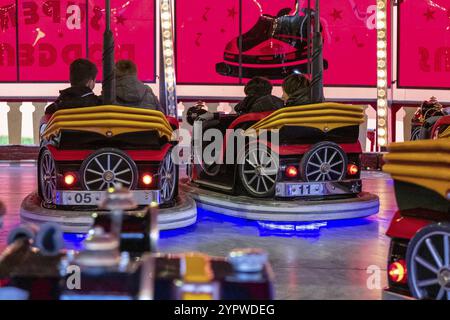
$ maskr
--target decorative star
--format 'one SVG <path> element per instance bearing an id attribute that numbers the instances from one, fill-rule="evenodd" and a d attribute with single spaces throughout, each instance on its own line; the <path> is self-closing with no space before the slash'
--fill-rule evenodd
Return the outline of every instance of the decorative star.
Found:
<path id="1" fill-rule="evenodd" d="M 434 17 L 435 11 L 434 11 L 429 8 L 427 8 L 427 10 L 424 14 L 425 18 L 426 16 L 427 21 L 434 20 Z"/>
<path id="2" fill-rule="evenodd" d="M 230 9 L 226 9 L 228 10 L 228 17 L 234 19 L 237 14 L 235 7 L 234 7 Z"/>
<path id="3" fill-rule="evenodd" d="M 333 16 L 334 21 L 341 20 L 342 20 L 342 10 L 338 10 L 335 8 L 334 8 L 332 13 L 331 14 L 332 18 Z"/>
<path id="4" fill-rule="evenodd" d="M 126 20 L 122 15 L 118 15 L 116 18 L 116 23 L 119 24 L 124 25 L 124 23 Z"/>
<path id="5" fill-rule="evenodd" d="M 221 28 L 220 31 L 221 33 L 225 33 L 226 32 L 225 28 Z"/>

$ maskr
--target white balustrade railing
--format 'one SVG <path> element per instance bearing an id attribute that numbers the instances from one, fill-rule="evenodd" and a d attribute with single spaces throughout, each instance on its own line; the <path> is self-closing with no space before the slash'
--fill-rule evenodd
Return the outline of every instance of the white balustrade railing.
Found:
<path id="1" fill-rule="evenodd" d="M 44 113 L 45 107 L 51 102 L 31 102 L 27 101 L 17 102 L 10 102 L 0 101 L 0 145 L 39 145 L 39 127 L 40 121 Z M 409 140 L 410 134 L 410 123 L 416 108 L 403 108 L 396 114 L 396 131 L 397 141 Z M 365 124 L 361 126 L 361 134 L 360 139 L 364 150 L 370 151 L 370 142 L 367 138 L 367 130 L 372 130 L 376 129 L 376 114 L 374 108 L 368 107 L 366 110 L 366 120 Z M 213 112 L 218 112 L 233 113 L 235 104 L 226 102 L 206 102 L 208 111 Z M 178 116 L 184 120 L 187 110 L 196 103 L 193 102 L 178 102 Z"/>

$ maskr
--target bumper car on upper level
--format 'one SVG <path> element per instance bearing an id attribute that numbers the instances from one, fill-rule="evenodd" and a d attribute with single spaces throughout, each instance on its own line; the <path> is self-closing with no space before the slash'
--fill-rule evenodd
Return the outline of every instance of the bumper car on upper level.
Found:
<path id="1" fill-rule="evenodd" d="M 213 257 L 199 253 L 167 254 L 157 253 L 158 228 L 157 223 L 157 208 L 151 207 L 139 214 L 126 213 L 127 209 L 134 207 L 133 193 L 126 189 L 117 191 L 109 191 L 102 205 L 108 211 L 97 213 L 93 227 L 83 244 L 83 248 L 77 251 L 65 250 L 60 227 L 53 224 L 44 224 L 40 228 L 23 226 L 11 231 L 8 240 L 9 245 L 0 256 L 0 297 L 28 300 L 213 300 L 266 300 L 274 298 L 272 273 L 267 253 L 258 249 L 239 249 L 231 251 L 227 258 Z"/>
<path id="2" fill-rule="evenodd" d="M 206 202 L 210 205 L 223 206 L 221 213 L 229 214 L 259 220 L 294 221 L 339 219 L 359 216 L 366 216 L 378 212 L 378 198 L 362 192 L 362 184 L 360 174 L 360 158 L 362 151 L 359 141 L 359 125 L 364 121 L 363 106 L 323 103 L 312 105 L 285 108 L 272 112 L 265 112 L 240 115 L 216 115 L 214 120 L 203 122 L 198 120 L 203 111 L 195 107 L 188 112 L 188 121 L 194 125 L 192 154 L 188 169 L 190 184 L 184 188 L 200 202 Z M 211 149 L 210 139 L 204 139 L 210 128 L 218 129 L 224 138 L 221 148 L 213 155 L 214 161 L 205 161 L 205 156 Z"/>
<path id="3" fill-rule="evenodd" d="M 71 231 L 71 225 L 77 233 L 77 225 L 84 230 L 89 227 L 90 215 L 104 198 L 108 189 L 121 185 L 130 190 L 140 208 L 156 203 L 167 211 L 165 223 L 167 228 L 179 227 L 192 224 L 195 217 L 195 210 L 190 200 L 178 195 L 178 165 L 173 161 L 172 150 L 178 141 L 172 141 L 172 132 L 178 128 L 178 121 L 174 118 L 164 116 L 162 112 L 137 108 L 110 105 L 104 106 L 60 110 L 51 116 L 43 119 L 40 149 L 37 165 L 38 169 L 38 193 L 28 197 L 22 205 L 22 218 L 27 221 L 40 222 L 60 222 L 67 225 L 66 231 Z M 184 218 L 180 219 L 179 215 L 184 213 Z"/>
<path id="4" fill-rule="evenodd" d="M 440 139 L 391 144 L 389 152 L 385 157 L 386 163 L 383 170 L 393 175 L 396 195 L 399 210 L 395 215 L 386 234 L 391 238 L 391 245 L 388 258 L 388 287 L 384 292 L 384 299 L 423 299 L 450 300 L 450 159 L 450 137 Z"/>

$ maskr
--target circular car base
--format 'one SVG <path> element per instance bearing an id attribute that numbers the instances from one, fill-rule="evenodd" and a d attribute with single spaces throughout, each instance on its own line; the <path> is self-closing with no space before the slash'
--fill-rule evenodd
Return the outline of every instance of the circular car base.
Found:
<path id="1" fill-rule="evenodd" d="M 203 189 L 191 183 L 184 183 L 179 186 L 185 193 L 197 201 L 197 207 L 217 213 L 230 216 L 252 220 L 282 222 L 294 222 L 325 221 L 358 218 L 366 217 L 372 215 L 377 214 L 379 210 L 379 198 L 375 195 L 368 193 L 362 193 L 357 197 L 348 199 L 308 201 L 304 200 L 280 201 L 251 198 L 246 196 L 234 196 Z"/>
<path id="2" fill-rule="evenodd" d="M 32 193 L 23 200 L 20 211 L 21 221 L 25 223 L 31 223 L 40 224 L 50 222 L 59 224 L 64 232 L 69 233 L 87 233 L 93 224 L 92 211 L 75 211 L 52 209 L 43 208 L 41 204 L 42 200 L 36 193 Z M 185 195 L 181 194 L 178 198 L 176 205 L 172 207 L 168 208 L 159 209 L 158 216 L 158 226 L 160 231 L 177 229 L 186 227 L 195 224 L 197 220 L 197 210 L 195 201 Z"/>

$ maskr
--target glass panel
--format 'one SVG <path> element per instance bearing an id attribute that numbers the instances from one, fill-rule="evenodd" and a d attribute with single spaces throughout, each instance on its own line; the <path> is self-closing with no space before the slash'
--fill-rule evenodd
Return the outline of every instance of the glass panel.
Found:
<path id="1" fill-rule="evenodd" d="M 86 2 L 62 0 L 52 1 L 41 1 L 19 0 L 19 61 L 20 81 L 47 82 L 67 82 L 69 78 L 69 64 L 75 59 L 86 56 Z"/>
<path id="2" fill-rule="evenodd" d="M 120 59 L 129 59 L 134 61 L 138 67 L 138 76 L 142 81 L 151 82 L 155 82 L 155 45 L 156 41 L 155 34 L 155 1 L 129 0 L 111 0 L 112 15 L 112 19 L 111 23 L 116 45 L 116 61 Z M 99 77 L 99 81 L 101 78 L 101 69 L 103 34 L 105 27 L 104 10 L 105 0 L 90 0 L 89 5 L 90 18 L 89 27 L 89 56 L 99 67 L 100 72 Z"/>
<path id="3" fill-rule="evenodd" d="M 399 35 L 398 44 L 399 52 L 398 57 L 399 73 L 398 77 L 399 81 L 399 87 L 420 88 L 425 88 L 429 89 L 438 88 L 450 88 L 450 2 L 447 0 L 405 0 L 401 2 L 399 18 Z"/>

